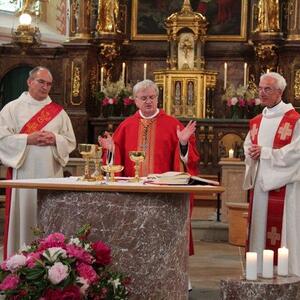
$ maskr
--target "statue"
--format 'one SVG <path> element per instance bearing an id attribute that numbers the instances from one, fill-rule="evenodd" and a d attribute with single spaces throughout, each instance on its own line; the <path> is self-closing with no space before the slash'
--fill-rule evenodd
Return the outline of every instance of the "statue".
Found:
<path id="1" fill-rule="evenodd" d="M 118 30 L 118 25 L 119 5 L 118 0 L 99 0 L 98 3 L 98 8 L 97 31 L 100 33 L 116 33 Z"/>
<path id="2" fill-rule="evenodd" d="M 280 30 L 279 21 L 279 0 L 259 0 L 258 5 L 258 19 L 256 31 L 261 32 L 275 32 Z"/>

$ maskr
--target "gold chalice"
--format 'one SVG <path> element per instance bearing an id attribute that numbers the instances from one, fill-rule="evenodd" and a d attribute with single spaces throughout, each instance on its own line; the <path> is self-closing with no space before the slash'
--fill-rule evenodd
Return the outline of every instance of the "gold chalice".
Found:
<path id="1" fill-rule="evenodd" d="M 79 144 L 78 147 L 78 149 L 84 160 L 85 160 L 84 175 L 82 178 L 82 180 L 89 181 L 93 181 L 96 179 L 92 177 L 90 173 L 90 168 L 89 166 L 90 160 L 95 154 L 96 145 L 92 144 Z"/>
<path id="2" fill-rule="evenodd" d="M 134 182 L 139 182 L 140 180 L 139 173 L 140 169 L 140 165 L 145 159 L 145 151 L 129 151 L 129 156 L 130 160 L 134 162 L 135 164 L 135 175 L 133 179 L 131 180 Z"/>
<path id="3" fill-rule="evenodd" d="M 103 176 L 101 171 L 102 153 L 102 147 L 98 145 L 95 145 L 95 152 L 93 157 L 92 158 L 94 162 L 95 168 L 95 169 L 92 175 L 91 176 L 97 181 L 101 181 L 103 180 Z"/>
<path id="4" fill-rule="evenodd" d="M 118 165 L 105 165 L 100 167 L 102 168 L 101 169 L 105 172 L 110 174 L 110 178 L 109 181 L 114 182 L 116 181 L 115 178 L 114 174 L 117 172 L 121 172 L 124 168 L 124 166 Z"/>

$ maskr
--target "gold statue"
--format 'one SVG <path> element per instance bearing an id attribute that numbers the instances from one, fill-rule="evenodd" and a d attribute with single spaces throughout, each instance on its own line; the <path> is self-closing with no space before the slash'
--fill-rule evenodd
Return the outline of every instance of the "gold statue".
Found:
<path id="1" fill-rule="evenodd" d="M 100 33 L 116 33 L 118 30 L 118 25 L 119 5 L 118 0 L 99 0 L 98 3 L 98 8 L 97 31 Z"/>
<path id="2" fill-rule="evenodd" d="M 279 21 L 279 0 L 259 0 L 258 5 L 258 19 L 256 31 L 261 32 L 275 32 L 280 30 Z"/>

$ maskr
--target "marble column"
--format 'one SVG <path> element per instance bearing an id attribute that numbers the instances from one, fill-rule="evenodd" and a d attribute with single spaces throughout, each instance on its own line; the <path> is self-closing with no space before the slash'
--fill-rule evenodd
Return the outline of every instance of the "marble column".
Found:
<path id="1" fill-rule="evenodd" d="M 189 196 L 184 194 L 132 193 L 94 192 L 80 192 L 40 190 L 38 194 L 38 225 L 47 235 L 54 232 L 61 232 L 70 237 L 83 224 L 89 223 L 93 226 L 90 236 L 91 241 L 102 240 L 112 248 L 113 263 L 116 268 L 131 277 L 132 281 L 131 287 L 133 291 L 131 299 L 188 299 L 187 273 L 188 257 L 189 211 Z"/>

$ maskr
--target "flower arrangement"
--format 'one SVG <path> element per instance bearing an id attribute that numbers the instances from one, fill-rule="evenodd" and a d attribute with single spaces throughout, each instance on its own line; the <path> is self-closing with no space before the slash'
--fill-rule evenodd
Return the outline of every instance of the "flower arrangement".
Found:
<path id="1" fill-rule="evenodd" d="M 111 250 L 103 241 L 88 242 L 87 237 L 90 231 L 90 225 L 84 225 L 75 236 L 68 240 L 62 233 L 54 233 L 42 239 L 38 239 L 29 246 L 24 247 L 19 253 L 12 256 L 0 264 L 0 294 L 5 295 L 5 299 L 51 300 L 64 299 L 128 299 L 129 291 L 128 287 L 130 280 L 124 275 L 109 268 L 112 260 L 111 255 Z"/>
<path id="2" fill-rule="evenodd" d="M 108 81 L 105 87 L 103 87 L 103 90 L 97 93 L 97 97 L 100 102 L 103 109 L 104 115 L 109 116 L 116 115 L 120 115 L 124 111 L 126 107 L 130 105 L 135 107 L 134 101 L 131 97 L 132 93 L 132 89 L 131 85 L 124 86 L 124 81 L 120 80 L 116 82 L 112 82 Z"/>
<path id="3" fill-rule="evenodd" d="M 225 90 L 225 94 L 221 97 L 225 103 L 226 107 L 229 108 L 230 113 L 229 117 L 234 119 L 243 118 L 251 118 L 258 114 L 262 111 L 262 107 L 260 101 L 258 97 L 258 91 L 256 86 L 254 82 L 249 82 L 249 86 L 245 86 L 239 85 L 236 89 L 233 84 L 229 84 L 228 88 Z"/>

